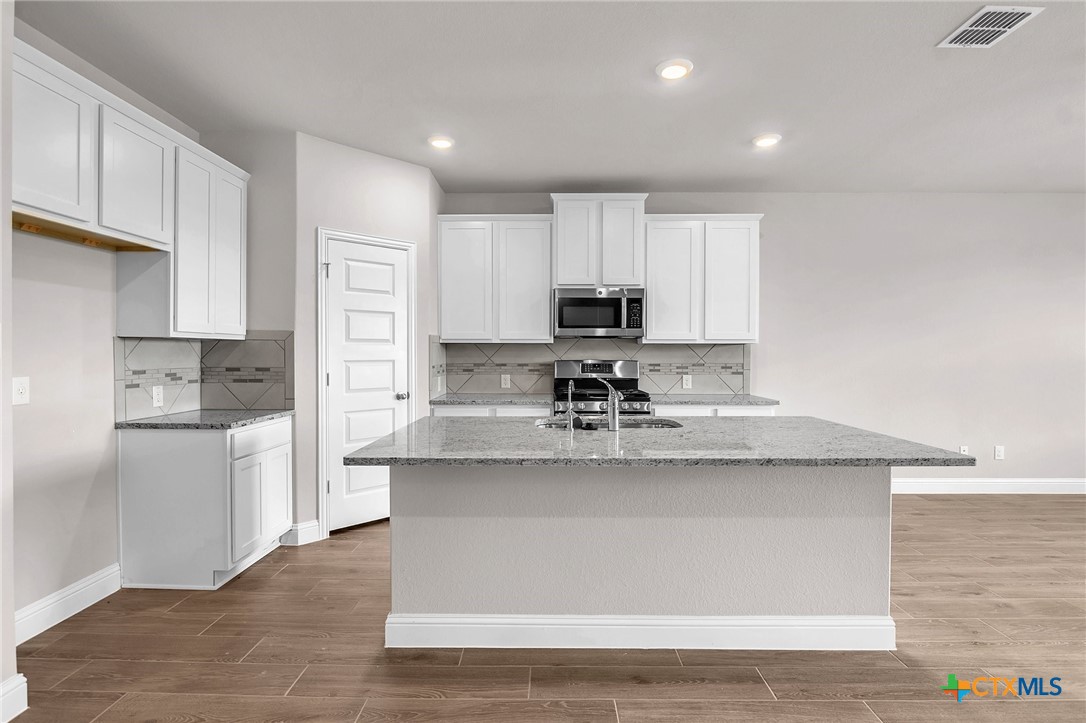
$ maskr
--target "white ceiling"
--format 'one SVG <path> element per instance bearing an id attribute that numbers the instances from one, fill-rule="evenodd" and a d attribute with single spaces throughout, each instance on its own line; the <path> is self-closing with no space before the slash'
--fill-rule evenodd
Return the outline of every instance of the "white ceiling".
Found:
<path id="1" fill-rule="evenodd" d="M 201 132 L 244 129 L 295 130 L 430 167 L 446 192 L 600 190 L 691 191 L 1086 191 L 1086 17 L 1083 4 L 1045 1 L 1045 12 L 991 49 L 939 49 L 934 46 L 981 7 L 981 2 L 856 3 L 366 3 L 18 2 L 17 16 Z M 652 73 L 659 60 L 679 56 L 694 60 L 692 78 L 667 86 Z M 785 140 L 771 152 L 755 151 L 748 141 L 763 132 L 780 132 Z M 436 132 L 456 139 L 452 152 L 436 152 L 424 140 Z"/>

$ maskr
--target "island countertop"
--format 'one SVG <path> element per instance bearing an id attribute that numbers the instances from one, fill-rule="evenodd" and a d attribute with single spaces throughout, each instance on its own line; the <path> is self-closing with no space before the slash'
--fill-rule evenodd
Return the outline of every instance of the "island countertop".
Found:
<path id="1" fill-rule="evenodd" d="M 683 417 L 681 429 L 627 429 L 619 432 L 545 429 L 535 428 L 533 419 L 476 417 L 425 417 L 344 457 L 345 466 L 461 465 L 564 466 L 973 466 L 977 461 L 973 457 L 812 417 Z"/>
<path id="2" fill-rule="evenodd" d="M 119 430 L 130 429 L 165 429 L 226 430 L 239 428 L 293 415 L 295 410 L 217 410 L 205 409 L 116 422 L 114 427 Z"/>

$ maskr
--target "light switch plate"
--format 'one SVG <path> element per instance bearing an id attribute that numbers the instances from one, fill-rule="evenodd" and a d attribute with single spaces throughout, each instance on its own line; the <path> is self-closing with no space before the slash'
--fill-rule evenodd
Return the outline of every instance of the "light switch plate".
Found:
<path id="1" fill-rule="evenodd" d="M 12 405 L 26 405 L 30 403 L 30 377 L 12 377 Z"/>
<path id="2" fill-rule="evenodd" d="M 969 449 L 967 445 L 960 445 L 959 449 L 959 453 L 961 454 L 965 454 L 965 455 L 969 454 Z"/>
<path id="3" fill-rule="evenodd" d="M 686 374 L 688 375 L 682 375 L 682 389 L 692 389 L 692 375 Z"/>
<path id="4" fill-rule="evenodd" d="M 152 387 L 152 407 L 158 408 L 163 406 L 163 388 L 160 384 Z"/>
<path id="5" fill-rule="evenodd" d="M 994 448 L 994 460 L 1005 460 L 1005 447 L 1002 445 L 996 445 Z"/>
<path id="6" fill-rule="evenodd" d="M 511 388 L 511 375 L 507 374 L 501 374 L 500 384 L 501 388 L 506 389 Z"/>

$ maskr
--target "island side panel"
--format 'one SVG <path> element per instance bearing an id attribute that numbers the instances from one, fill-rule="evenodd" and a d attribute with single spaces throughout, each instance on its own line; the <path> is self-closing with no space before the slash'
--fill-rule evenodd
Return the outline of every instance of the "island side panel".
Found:
<path id="1" fill-rule="evenodd" d="M 391 468 L 392 615 L 669 616 L 881 616 L 889 620 L 890 470 L 886 467 L 625 467 L 402 466 Z"/>

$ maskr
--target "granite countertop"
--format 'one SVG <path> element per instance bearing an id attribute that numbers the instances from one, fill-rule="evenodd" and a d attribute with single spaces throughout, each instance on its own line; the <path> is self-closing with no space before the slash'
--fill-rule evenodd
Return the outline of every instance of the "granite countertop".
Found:
<path id="1" fill-rule="evenodd" d="M 619 432 L 548 429 L 535 428 L 533 419 L 476 417 L 425 417 L 344 457 L 345 465 L 443 465 L 662 466 L 975 466 L 973 457 L 811 417 L 696 417 L 682 419 L 683 427 L 675 429 L 629 429 Z"/>
<path id="2" fill-rule="evenodd" d="M 746 394 L 665 394 L 661 395 L 652 395 L 652 401 L 654 405 L 694 405 L 717 406 L 769 406 L 780 405 L 778 400 Z"/>
<path id="3" fill-rule="evenodd" d="M 295 410 L 211 410 L 205 409 L 118 422 L 114 425 L 116 429 L 183 429 L 206 430 L 225 430 L 238 428 L 293 415 Z"/>
<path id="4" fill-rule="evenodd" d="M 491 406 L 550 406 L 553 402 L 553 395 L 549 393 L 545 394 L 533 394 L 509 392 L 505 393 L 446 393 L 430 399 L 430 405 L 468 405 Z"/>

